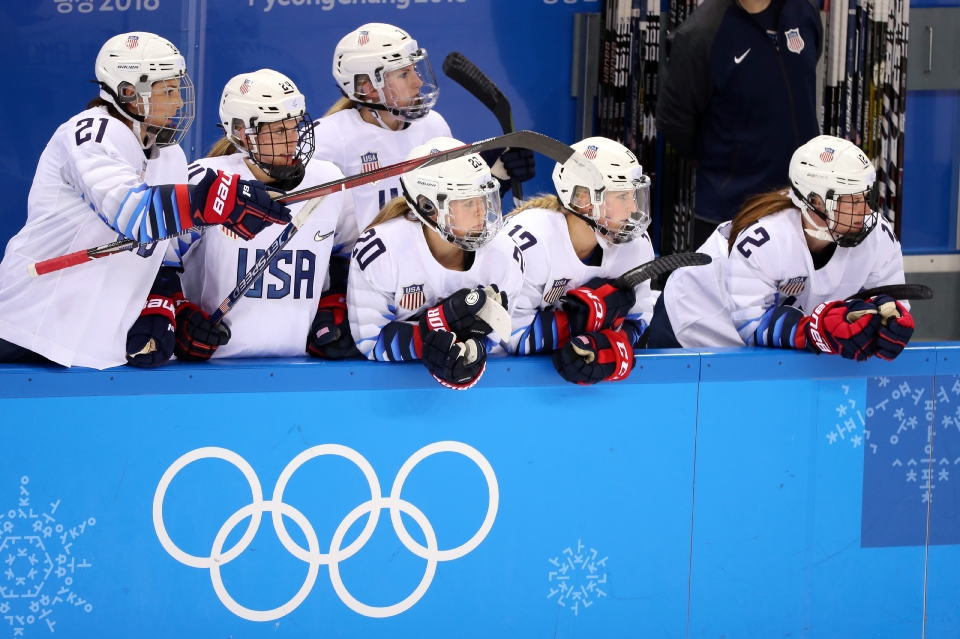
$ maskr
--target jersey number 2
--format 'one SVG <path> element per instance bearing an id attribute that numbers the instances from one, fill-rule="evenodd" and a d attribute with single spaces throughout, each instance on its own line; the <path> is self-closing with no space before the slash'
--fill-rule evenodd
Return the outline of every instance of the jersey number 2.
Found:
<path id="1" fill-rule="evenodd" d="M 766 243 L 770 238 L 768 232 L 762 227 L 758 227 L 753 231 L 757 238 L 747 237 L 742 240 L 737 244 L 737 248 L 744 257 L 748 258 L 752 255 L 752 251 L 746 247 L 748 244 L 759 247 Z"/>

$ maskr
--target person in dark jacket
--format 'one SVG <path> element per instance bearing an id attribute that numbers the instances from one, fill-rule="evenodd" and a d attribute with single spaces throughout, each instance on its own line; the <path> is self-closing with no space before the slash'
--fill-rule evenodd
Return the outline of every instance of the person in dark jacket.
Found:
<path id="1" fill-rule="evenodd" d="M 670 44 L 657 106 L 657 127 L 683 158 L 697 163 L 695 246 L 699 246 L 720 222 L 732 219 L 748 197 L 788 185 L 788 166 L 794 150 L 820 133 L 817 99 L 816 64 L 822 52 L 823 34 L 818 7 L 809 0 L 707 0 L 675 31 Z"/>

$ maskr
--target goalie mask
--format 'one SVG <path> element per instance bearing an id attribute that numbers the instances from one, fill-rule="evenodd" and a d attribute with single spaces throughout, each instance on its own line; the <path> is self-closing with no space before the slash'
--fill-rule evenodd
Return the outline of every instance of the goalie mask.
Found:
<path id="1" fill-rule="evenodd" d="M 401 29 L 387 24 L 369 23 L 346 35 L 336 46 L 333 64 L 333 74 L 342 93 L 350 99 L 372 109 L 385 111 L 404 122 L 413 122 L 426 116 L 436 102 L 439 90 L 426 50 L 418 47 L 417 42 Z"/>
<path id="2" fill-rule="evenodd" d="M 817 239 L 831 241 L 842 247 L 858 246 L 878 224 L 879 198 L 875 168 L 862 150 L 851 142 L 832 136 L 820 135 L 794 151 L 789 168 L 790 197 L 813 229 L 804 229 L 807 234 Z"/>
<path id="3" fill-rule="evenodd" d="M 468 251 L 474 251 L 493 239 L 503 225 L 499 184 L 492 176 L 488 167 L 479 154 L 473 154 L 411 171 L 399 177 L 405 198 L 421 222 L 436 232 L 446 241 Z M 412 159 L 463 146 L 463 143 L 451 138 L 439 137 L 413 149 L 406 159 Z"/>
<path id="4" fill-rule="evenodd" d="M 599 240 L 606 245 L 627 243 L 639 237 L 650 225 L 650 179 L 642 173 L 642 168 L 634 154 L 621 144 L 602 137 L 592 137 L 572 145 L 573 149 L 588 159 L 603 175 L 603 189 L 592 191 L 586 185 L 580 184 L 575 174 L 558 162 L 552 174 L 556 192 L 562 204 L 593 228 Z"/>
<path id="5" fill-rule="evenodd" d="M 227 137 L 242 154 L 274 180 L 300 180 L 315 149 L 315 141 L 313 121 L 305 109 L 305 98 L 292 81 L 281 73 L 267 69 L 236 76 L 225 85 L 219 109 L 220 125 Z"/>
<path id="6" fill-rule="evenodd" d="M 184 58 L 173 44 L 158 35 L 142 32 L 131 32 L 112 37 L 102 47 L 97 57 L 95 70 L 101 98 L 116 105 L 117 109 L 122 116 L 132 121 L 134 132 L 145 149 L 153 145 L 160 147 L 180 144 L 195 118 L 195 100 L 194 87 L 186 71 Z"/>

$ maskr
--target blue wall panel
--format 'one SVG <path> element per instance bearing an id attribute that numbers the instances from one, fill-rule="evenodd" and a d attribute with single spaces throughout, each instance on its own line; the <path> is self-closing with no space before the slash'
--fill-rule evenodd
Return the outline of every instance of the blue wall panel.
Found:
<path id="1" fill-rule="evenodd" d="M 420 365 L 253 360 L 104 372 L 0 366 L 0 637 L 145 637 L 193 636 L 562 637 L 805 636 L 954 637 L 960 627 L 957 598 L 960 453 L 960 347 L 932 345 L 909 348 L 898 361 L 861 364 L 798 353 L 759 350 L 653 352 L 640 358 L 629 381 L 586 388 L 563 384 L 546 358 L 493 359 L 477 387 L 464 394 L 438 388 Z M 429 562 L 430 533 L 442 551 L 470 542 L 487 520 L 493 494 L 497 512 L 473 548 Z M 380 487 L 379 520 L 362 542 L 371 500 L 370 480 Z M 408 600 L 411 606 L 379 619 L 372 610 Z M 917 460 L 916 481 L 889 457 Z M 391 503 L 411 538 L 401 539 L 390 519 Z M 284 542 L 270 516 L 278 508 L 290 539 Z M 351 549 L 329 569 L 331 546 Z M 311 570 L 309 531 L 322 554 Z M 262 511 L 263 519 L 246 540 L 250 514 Z M 221 557 L 216 587 L 207 559 Z M 183 553 L 164 545 L 158 522 Z M 928 486 L 921 468 L 937 463 Z M 197 460 L 169 471 L 184 454 Z M 429 570 L 435 570 L 427 587 L 417 588 Z M 283 500 L 274 490 L 284 476 Z"/>
<path id="2" fill-rule="evenodd" d="M 613 637 L 630 628 L 647 636 L 683 636 L 686 612 L 697 384 L 632 385 L 631 404 L 646 407 L 624 420 L 598 420 L 585 406 L 622 406 L 624 386 L 476 389 L 465 395 L 430 386 L 415 391 L 354 391 L 217 395 L 11 399 L 2 401 L 4 462 L 0 469 L 0 530 L 7 540 L 0 557 L 12 552 L 14 581 L 0 579 L 12 626 L 36 637 L 48 619 L 63 636 L 129 637 L 210 636 L 316 636 Z M 423 446 L 449 440 L 466 443 L 487 459 L 496 478 L 499 503 L 492 529 L 475 550 L 455 560 L 439 562 L 432 584 L 408 612 L 376 620 L 352 612 L 335 593 L 325 565 L 302 605 L 273 622 L 257 624 L 234 615 L 217 599 L 208 570 L 179 564 L 161 547 L 150 512 L 155 492 L 165 470 L 181 455 L 210 445 L 235 452 L 251 465 L 268 500 L 283 468 L 300 453 L 315 445 L 334 443 L 351 448 L 368 460 L 387 496 L 404 461 Z M 186 466 L 169 484 L 162 511 L 166 531 L 186 553 L 208 557 L 218 531 L 231 514 L 251 502 L 251 490 L 240 471 L 220 459 L 203 459 Z M 489 491 L 478 466 L 459 454 L 445 453 L 426 458 L 410 474 L 401 496 L 425 514 L 442 550 L 466 543 L 485 520 Z M 316 531 L 322 552 L 329 552 L 332 535 L 348 513 L 371 498 L 364 476 L 350 460 L 328 456 L 305 463 L 290 480 L 282 500 L 301 511 Z M 403 548 L 384 509 L 374 534 L 357 554 L 339 563 L 342 580 L 356 599 L 375 607 L 398 603 L 415 590 L 428 563 Z M 263 610 L 283 605 L 308 577 L 307 565 L 284 550 L 266 514 L 248 550 L 221 569 L 227 593 L 244 607 Z M 65 557 L 63 574 L 30 573 L 32 556 L 43 566 L 46 554 Z M 46 526 L 66 525 L 67 538 L 42 536 Z M 226 539 L 232 548 L 248 524 L 245 518 Z M 403 517 L 414 539 L 427 543 L 412 518 Z M 367 521 L 363 515 L 346 535 L 346 547 Z M 285 520 L 294 540 L 307 547 L 293 520 Z M 74 540 L 68 532 L 93 519 Z M 25 598 L 40 583 L 39 597 Z"/>
<path id="3" fill-rule="evenodd" d="M 904 160 L 902 244 L 905 253 L 932 253 L 956 250 L 958 191 L 960 176 L 960 103 L 960 91 L 909 91 L 907 95 Z"/>

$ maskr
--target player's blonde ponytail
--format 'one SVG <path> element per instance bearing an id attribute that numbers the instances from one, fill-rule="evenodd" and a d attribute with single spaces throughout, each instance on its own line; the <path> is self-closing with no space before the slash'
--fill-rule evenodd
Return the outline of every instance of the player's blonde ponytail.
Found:
<path id="1" fill-rule="evenodd" d="M 237 150 L 233 143 L 225 136 L 213 144 L 207 154 L 208 158 L 225 156 L 233 154 L 237 152 Z"/>
<path id="2" fill-rule="evenodd" d="M 520 206 L 513 209 L 509 215 L 512 216 L 525 210 L 536 208 L 552 210 L 559 212 L 563 212 L 564 208 L 560 202 L 559 198 L 553 194 L 545 194 L 541 193 L 526 200 Z"/>
<path id="3" fill-rule="evenodd" d="M 731 226 L 728 244 L 728 254 L 731 253 L 739 234 L 748 227 L 762 218 L 785 210 L 789 208 L 796 208 L 788 194 L 787 189 L 783 189 L 752 196 L 747 199 L 743 206 L 734 218 Z"/>
<path id="4" fill-rule="evenodd" d="M 419 221 L 415 216 L 404 196 L 398 196 L 389 201 L 378 214 L 365 230 L 369 229 L 393 219 L 400 217 L 405 217 L 411 221 L 417 222 Z"/>
<path id="5" fill-rule="evenodd" d="M 330 107 L 323 117 L 326 117 L 341 111 L 356 108 L 356 103 L 348 97 L 341 97 L 334 105 Z"/>

